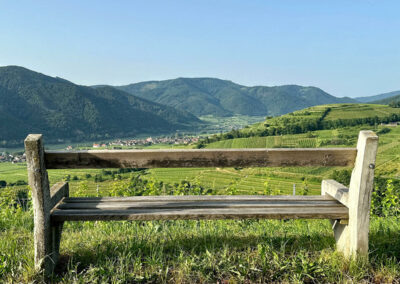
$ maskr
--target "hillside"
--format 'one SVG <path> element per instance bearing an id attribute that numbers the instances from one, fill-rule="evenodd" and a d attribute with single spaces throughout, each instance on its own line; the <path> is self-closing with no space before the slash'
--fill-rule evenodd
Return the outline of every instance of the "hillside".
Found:
<path id="1" fill-rule="evenodd" d="M 180 78 L 171 80 L 143 82 L 139 83 L 115 87 L 131 94 L 159 103 L 171 106 L 182 110 L 186 110 L 198 116 L 210 115 L 219 116 L 247 115 L 254 116 L 279 115 L 312 106 L 323 104 L 353 102 L 351 98 L 339 98 L 332 96 L 320 89 L 315 87 L 305 87 L 294 85 L 288 85 L 271 87 L 261 86 L 249 87 L 237 84 L 229 81 L 212 78 Z"/>
<path id="2" fill-rule="evenodd" d="M 399 94 L 391 97 L 375 101 L 373 102 L 377 104 L 382 104 L 399 103 L 400 101 L 400 91 Z"/>
<path id="3" fill-rule="evenodd" d="M 367 125 L 374 126 L 381 123 L 386 123 L 394 121 L 400 121 L 400 108 L 393 108 L 385 105 L 363 104 L 333 104 L 329 105 L 323 105 L 312 107 L 277 117 L 270 118 L 264 121 L 244 128 L 240 130 L 235 130 L 222 134 L 213 136 L 203 141 L 198 147 L 203 147 L 210 143 L 218 141 L 237 138 L 274 136 L 292 134 L 308 133 L 312 136 L 311 131 L 340 128 L 343 127 L 351 127 L 361 125 Z"/>
<path id="4" fill-rule="evenodd" d="M 49 143 L 65 138 L 76 141 L 93 138 L 134 135 L 142 133 L 164 133 L 195 126 L 200 122 L 196 117 L 186 111 L 181 111 L 136 97 L 111 87 L 103 87 L 95 89 L 74 84 L 64 79 L 51 77 L 17 66 L 0 67 L 0 120 L 7 123 L 0 123 L 0 142 L 4 145 L 19 145 L 28 133 L 43 133 Z"/>
<path id="5" fill-rule="evenodd" d="M 396 96 L 400 96 L 400 90 L 397 90 L 399 91 L 395 91 L 381 94 L 371 96 L 363 97 L 358 97 L 354 98 L 356 101 L 364 103 L 379 103 L 379 101 L 383 100 Z"/>

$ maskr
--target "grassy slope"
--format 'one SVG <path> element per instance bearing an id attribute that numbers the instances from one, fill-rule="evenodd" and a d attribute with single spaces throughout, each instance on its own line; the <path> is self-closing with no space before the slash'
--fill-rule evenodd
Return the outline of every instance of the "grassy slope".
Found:
<path id="1" fill-rule="evenodd" d="M 400 108 L 393 108 L 386 105 L 372 104 L 332 104 L 328 105 L 321 105 L 293 112 L 293 113 L 271 118 L 270 118 L 263 122 L 257 123 L 241 130 L 240 131 L 244 133 L 254 132 L 265 129 L 265 125 L 274 126 L 286 126 L 289 124 L 298 122 L 302 120 L 314 120 L 320 117 L 327 108 L 331 108 L 331 110 L 324 119 L 330 121 L 340 119 L 351 119 L 373 117 L 386 117 L 392 114 L 400 114 Z"/>

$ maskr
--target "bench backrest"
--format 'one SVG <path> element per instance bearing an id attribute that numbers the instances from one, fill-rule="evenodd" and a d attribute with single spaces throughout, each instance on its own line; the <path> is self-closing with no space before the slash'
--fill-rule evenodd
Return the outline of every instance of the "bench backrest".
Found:
<path id="1" fill-rule="evenodd" d="M 193 149 L 161 150 L 95 150 L 73 151 L 45 151 L 44 156 L 46 167 L 48 169 L 87 168 L 176 168 L 199 167 L 263 167 L 306 166 L 353 166 L 357 152 L 357 148 L 306 148 L 284 149 L 273 149 L 258 148 L 254 149 Z"/>

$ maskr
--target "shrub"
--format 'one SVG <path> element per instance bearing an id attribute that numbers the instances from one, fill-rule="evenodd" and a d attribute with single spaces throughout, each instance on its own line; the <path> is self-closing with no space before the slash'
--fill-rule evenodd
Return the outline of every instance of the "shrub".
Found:
<path id="1" fill-rule="evenodd" d="M 390 128 L 386 127 L 384 128 L 383 128 L 376 133 L 379 134 L 383 134 L 388 133 L 392 130 Z"/>
<path id="2" fill-rule="evenodd" d="M 400 190 L 400 181 L 396 180 L 382 178 L 376 176 L 374 190 L 372 194 L 371 207 L 371 213 L 378 216 L 382 216 L 386 217 L 391 216 L 397 216 L 400 211 L 400 202 L 399 198 Z"/>
<path id="3" fill-rule="evenodd" d="M 349 187 L 351 175 L 351 170 L 349 169 L 343 169 L 341 170 L 334 170 L 330 177 L 331 178 L 342 184 Z"/>

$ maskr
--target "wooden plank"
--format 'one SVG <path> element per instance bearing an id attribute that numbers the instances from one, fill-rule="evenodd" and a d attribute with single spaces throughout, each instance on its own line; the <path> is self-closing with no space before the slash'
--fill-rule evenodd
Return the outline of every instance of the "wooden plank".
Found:
<path id="1" fill-rule="evenodd" d="M 50 208 L 54 208 L 54 206 L 58 203 L 65 197 L 69 196 L 69 187 L 68 182 L 58 182 L 51 187 L 50 192 Z"/>
<path id="2" fill-rule="evenodd" d="M 338 250 L 344 253 L 346 257 L 356 256 L 358 254 L 368 256 L 369 228 L 369 218 L 371 202 L 371 196 L 373 188 L 375 163 L 378 144 L 378 137 L 373 131 L 360 131 L 357 146 L 357 156 L 350 183 L 348 196 L 349 218 L 348 225 L 336 222 L 334 228 L 334 232 Z"/>
<path id="3" fill-rule="evenodd" d="M 54 235 L 50 216 L 51 204 L 50 191 L 48 177 L 44 159 L 44 151 L 42 135 L 38 134 L 31 134 L 24 140 L 27 161 L 28 179 L 32 193 L 34 220 L 34 251 L 35 269 L 42 272 L 43 271 L 45 275 L 51 274 L 58 259 L 57 242 L 59 242 L 58 235 Z"/>
<path id="4" fill-rule="evenodd" d="M 243 219 L 247 218 L 256 219 L 260 218 L 277 219 L 296 219 L 300 218 L 315 219 L 348 219 L 348 209 L 344 206 L 339 206 L 335 207 L 320 207 L 288 208 L 248 208 L 244 210 L 240 208 L 197 209 L 151 209 L 111 210 L 54 210 L 51 217 L 55 221 L 93 221 L 97 220 L 101 221 L 116 220 L 156 220 L 197 219 Z"/>
<path id="5" fill-rule="evenodd" d="M 300 207 L 340 207 L 344 206 L 335 200 L 328 200 L 324 201 L 248 201 L 212 201 L 194 202 L 190 201 L 184 202 L 176 202 L 172 201 L 168 202 L 102 202 L 96 203 L 92 202 L 86 203 L 82 202 L 78 203 L 61 203 L 55 208 L 64 210 L 71 209 L 119 209 L 123 210 L 128 209 L 145 209 L 180 208 L 234 208 L 265 208 Z"/>
<path id="6" fill-rule="evenodd" d="M 321 194 L 324 195 L 326 194 L 334 198 L 344 205 L 348 207 L 349 201 L 349 189 L 343 185 L 334 180 L 324 180 L 322 181 L 321 190 Z"/>
<path id="7" fill-rule="evenodd" d="M 154 202 L 172 201 L 176 202 L 183 201 L 315 201 L 336 200 L 330 196 L 324 195 L 311 195 L 307 196 L 295 195 L 297 196 L 289 195 L 270 196 L 268 195 L 187 195 L 179 196 L 165 195 L 163 196 L 142 196 L 120 197 L 69 197 L 64 199 L 63 202 L 67 203 L 78 202 L 96 202 L 94 203 L 103 202 L 137 202 L 142 201 L 149 202 L 156 201 Z"/>
<path id="8" fill-rule="evenodd" d="M 173 168 L 196 167 L 259 167 L 292 166 L 352 166 L 354 162 L 357 150 L 353 148 L 315 148 L 293 149 L 263 149 L 179 149 L 157 150 L 97 150 L 75 151 L 46 151 L 45 157 L 47 169 L 88 168 Z"/>
<path id="9" fill-rule="evenodd" d="M 349 219 L 349 244 L 350 246 L 349 255 L 355 255 L 356 253 L 367 256 L 368 254 L 369 232 L 370 214 L 371 198 L 374 182 L 374 173 L 376 156 L 378 145 L 378 137 L 373 131 L 361 131 L 359 135 L 357 146 L 358 154 L 356 159 L 356 163 L 353 170 L 349 187 L 349 212 L 351 215 L 351 219 Z"/>

